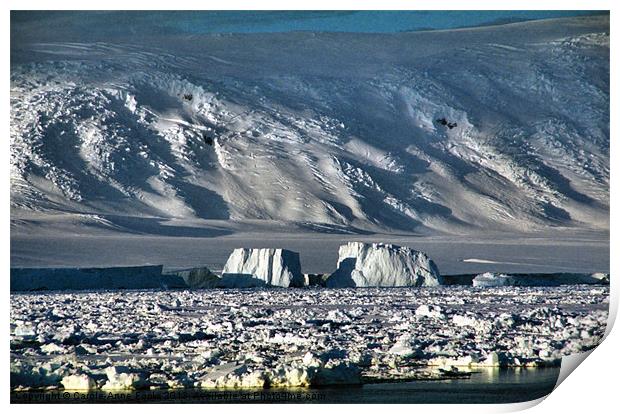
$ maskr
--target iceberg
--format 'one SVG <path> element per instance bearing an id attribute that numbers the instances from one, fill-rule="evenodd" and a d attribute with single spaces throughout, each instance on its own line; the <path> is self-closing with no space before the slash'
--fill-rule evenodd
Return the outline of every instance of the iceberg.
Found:
<path id="1" fill-rule="evenodd" d="M 10 272 L 11 280 L 11 291 L 69 290 L 115 289 L 195 289 L 219 287 L 221 279 L 205 267 L 200 267 L 172 272 L 162 273 L 163 265 L 153 265 L 151 266 L 117 267 L 97 268 L 11 268 Z"/>
<path id="2" fill-rule="evenodd" d="M 213 273 L 207 267 L 200 267 L 168 273 L 166 276 L 173 277 L 175 276 L 181 278 L 183 283 L 187 288 L 194 289 L 215 288 L 219 286 L 221 281 L 220 277 Z"/>
<path id="3" fill-rule="evenodd" d="M 488 272 L 479 275 L 475 277 L 472 281 L 473 287 L 487 287 L 510 286 L 514 286 L 517 282 L 514 277 L 504 274 L 500 274 Z"/>
<path id="4" fill-rule="evenodd" d="M 580 273 L 531 274 L 506 274 L 486 272 L 487 273 L 480 274 L 473 278 L 472 283 L 474 287 L 486 287 L 519 286 L 531 287 L 540 286 L 554 286 L 584 284 L 609 284 L 609 274 L 605 273 L 594 273 L 590 274 Z"/>
<path id="5" fill-rule="evenodd" d="M 327 287 L 387 287 L 410 286 L 437 286 L 443 284 L 443 280 L 436 265 L 425 253 L 406 247 L 380 243 L 349 242 L 348 244 L 340 246 L 337 269 L 327 280 Z"/>
<path id="6" fill-rule="evenodd" d="M 10 291 L 62 290 L 116 289 L 139 289 L 169 287 L 183 287 L 181 286 L 168 286 L 179 284 L 175 279 L 163 277 L 161 264 L 152 266 L 117 267 L 101 268 L 10 268 Z"/>
<path id="7" fill-rule="evenodd" d="M 281 287 L 304 286 L 305 279 L 301 271 L 299 253 L 284 249 L 264 248 L 259 249 L 239 248 L 234 250 L 228 259 L 222 272 L 221 287 L 233 288 L 246 287 L 277 286 Z"/>

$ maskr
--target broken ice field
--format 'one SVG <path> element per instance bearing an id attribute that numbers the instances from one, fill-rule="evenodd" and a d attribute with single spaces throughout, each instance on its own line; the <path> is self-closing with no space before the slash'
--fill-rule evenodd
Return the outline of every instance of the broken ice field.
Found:
<path id="1" fill-rule="evenodd" d="M 602 340 L 608 315 L 609 286 L 569 285 L 548 287 L 485 287 L 461 286 L 385 288 L 324 288 L 95 291 L 11 293 L 11 387 L 13 391 L 40 389 L 111 390 L 186 388 L 306 387 L 447 378 L 472 375 L 481 370 L 514 367 L 527 369 L 559 364 L 562 356 L 592 349 Z"/>

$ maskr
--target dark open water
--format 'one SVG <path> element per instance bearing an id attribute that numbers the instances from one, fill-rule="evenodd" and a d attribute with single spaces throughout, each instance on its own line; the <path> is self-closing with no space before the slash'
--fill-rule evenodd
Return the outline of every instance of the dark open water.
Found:
<path id="1" fill-rule="evenodd" d="M 100 391 L 89 394 L 84 394 L 58 391 L 43 393 L 11 393 L 11 403 L 207 403 L 426 403 L 461 404 L 484 403 L 488 404 L 524 402 L 540 398 L 550 393 L 555 386 L 559 373 L 559 368 L 540 368 L 536 369 L 489 369 L 472 374 L 472 378 L 436 381 L 422 381 L 395 383 L 369 384 L 358 387 L 322 388 L 318 389 L 256 390 L 209 391 L 199 390 L 171 390 L 110 393 Z"/>

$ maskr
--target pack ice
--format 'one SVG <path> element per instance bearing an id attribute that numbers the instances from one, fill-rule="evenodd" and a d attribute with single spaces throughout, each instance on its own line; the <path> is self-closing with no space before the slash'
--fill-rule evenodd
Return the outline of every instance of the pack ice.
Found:
<path id="1" fill-rule="evenodd" d="M 576 285 L 551 287 L 493 287 L 478 289 L 467 286 L 385 289 L 255 289 L 242 293 L 234 289 L 206 290 L 171 290 L 33 293 L 10 294 L 10 379 L 12 392 L 42 389 L 112 390 L 197 388 L 302 387 L 454 378 L 456 371 L 473 375 L 483 368 L 533 368 L 560 365 L 563 356 L 588 351 L 602 342 L 609 314 L 609 286 Z"/>
<path id="2" fill-rule="evenodd" d="M 435 264 L 426 254 L 409 248 L 390 244 L 350 242 L 340 246 L 337 269 L 327 280 L 327 287 L 386 287 L 409 286 L 437 286 L 444 283 Z"/>
<path id="3" fill-rule="evenodd" d="M 265 248 L 257 249 L 239 248 L 234 250 L 228 259 L 223 270 L 220 286 L 232 288 L 239 287 L 258 287 L 267 285 L 284 287 L 304 285 L 304 278 L 301 272 L 299 253 L 288 250 L 277 248 Z"/>

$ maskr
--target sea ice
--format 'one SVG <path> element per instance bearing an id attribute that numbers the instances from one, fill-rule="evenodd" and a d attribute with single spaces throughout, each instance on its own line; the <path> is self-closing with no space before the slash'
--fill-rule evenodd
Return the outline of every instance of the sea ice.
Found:
<path id="1" fill-rule="evenodd" d="M 65 390 L 83 390 L 85 391 L 90 390 L 97 389 L 97 385 L 94 379 L 85 374 L 79 375 L 70 375 L 63 378 L 61 382 Z"/>
<path id="2" fill-rule="evenodd" d="M 415 316 L 423 316 L 433 318 L 442 319 L 446 317 L 442 312 L 441 307 L 432 305 L 423 304 L 418 307 L 415 312 Z"/>
<path id="3" fill-rule="evenodd" d="M 470 286 L 347 289 L 259 289 L 243 291 L 233 289 L 203 290 L 154 290 L 34 293 L 11 294 L 11 390 L 70 387 L 106 389 L 282 387 L 356 384 L 362 382 L 449 377 L 454 369 L 467 370 L 477 367 L 533 367 L 559 364 L 562 356 L 592 349 L 602 340 L 608 316 L 609 286 L 572 285 L 552 287 L 490 287 L 481 289 Z M 94 386 L 83 374 L 94 380 Z"/>
<path id="4" fill-rule="evenodd" d="M 47 354 L 67 353 L 66 352 L 68 351 L 66 349 L 60 346 L 55 343 L 46 343 L 40 347 L 41 351 Z"/>
<path id="5" fill-rule="evenodd" d="M 119 367 L 111 366 L 105 370 L 108 380 L 102 387 L 103 390 L 131 390 L 144 388 L 145 382 L 141 375 L 137 373 L 124 372 L 120 372 Z"/>

